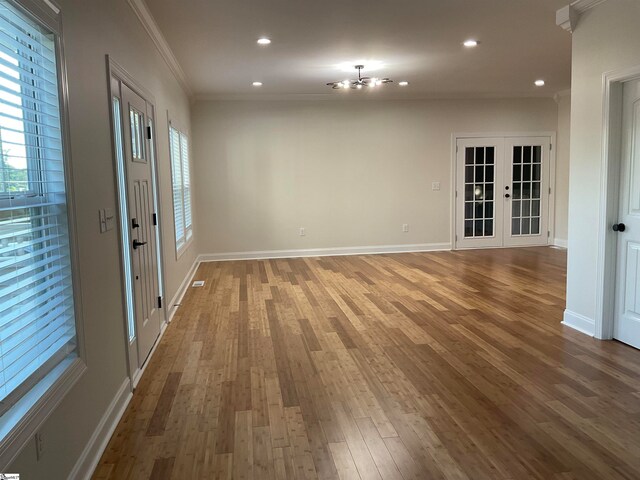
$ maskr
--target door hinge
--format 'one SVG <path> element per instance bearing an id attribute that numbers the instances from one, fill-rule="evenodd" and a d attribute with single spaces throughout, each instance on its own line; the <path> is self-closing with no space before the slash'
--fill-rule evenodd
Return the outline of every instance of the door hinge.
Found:
<path id="1" fill-rule="evenodd" d="M 547 236 L 549 239 L 550 235 L 550 231 L 547 232 Z"/>
<path id="2" fill-rule="evenodd" d="M 455 194 L 455 198 L 459 197 L 458 196 L 458 193 L 456 189 Z"/>
<path id="3" fill-rule="evenodd" d="M 152 217 L 153 225 L 156 226 L 157 226 L 157 214 L 155 213 L 153 213 Z"/>
<path id="4" fill-rule="evenodd" d="M 157 302 L 158 308 L 162 308 L 162 297 L 160 296 L 157 297 Z"/>
<path id="5" fill-rule="evenodd" d="M 550 152 L 552 150 L 553 146 L 553 144 L 550 144 Z"/>
<path id="6" fill-rule="evenodd" d="M 147 126 L 147 139 L 151 140 L 152 138 L 152 131 L 151 126 Z"/>
<path id="7" fill-rule="evenodd" d="M 456 243 L 458 240 L 458 236 L 456 233 L 455 238 Z"/>
<path id="8" fill-rule="evenodd" d="M 456 145 L 456 153 L 458 153 L 459 149 L 458 145 Z"/>
<path id="9" fill-rule="evenodd" d="M 549 194 L 553 193 L 552 192 L 552 190 L 550 186 L 549 188 Z"/>

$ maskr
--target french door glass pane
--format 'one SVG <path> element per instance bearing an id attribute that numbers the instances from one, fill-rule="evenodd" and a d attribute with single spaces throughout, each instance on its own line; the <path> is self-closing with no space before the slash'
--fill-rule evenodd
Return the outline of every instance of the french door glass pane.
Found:
<path id="1" fill-rule="evenodd" d="M 465 203 L 464 214 L 465 223 L 464 233 L 465 237 L 490 237 L 494 235 L 494 208 L 493 204 L 495 183 L 495 147 L 466 147 L 465 152 L 465 175 L 464 180 L 465 184 L 464 197 Z"/>
<path id="2" fill-rule="evenodd" d="M 512 210 L 511 234 L 515 236 L 540 234 L 541 197 L 542 165 L 542 147 L 538 145 L 530 146 L 514 146 L 512 153 Z"/>

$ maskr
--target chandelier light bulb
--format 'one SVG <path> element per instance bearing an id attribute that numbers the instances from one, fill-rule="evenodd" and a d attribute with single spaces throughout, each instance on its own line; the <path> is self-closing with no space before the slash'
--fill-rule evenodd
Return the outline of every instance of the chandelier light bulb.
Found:
<path id="1" fill-rule="evenodd" d="M 394 80 L 388 78 L 368 77 L 362 77 L 362 70 L 365 68 L 364 65 L 355 65 L 358 75 L 357 79 L 332 82 L 326 84 L 334 89 L 348 89 L 348 88 L 361 90 L 364 87 L 375 87 L 380 86 L 386 83 L 390 83 Z"/>

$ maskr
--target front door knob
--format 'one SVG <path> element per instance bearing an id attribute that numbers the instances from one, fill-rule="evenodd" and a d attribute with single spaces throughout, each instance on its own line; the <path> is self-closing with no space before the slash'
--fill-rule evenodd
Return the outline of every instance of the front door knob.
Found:
<path id="1" fill-rule="evenodd" d="M 614 224 L 613 227 L 612 227 L 615 232 L 624 232 L 626 229 L 626 225 L 623 223 L 617 223 L 619 224 Z"/>
<path id="2" fill-rule="evenodd" d="M 506 199 L 507 198 L 509 198 L 512 196 L 508 193 L 504 195 Z"/>

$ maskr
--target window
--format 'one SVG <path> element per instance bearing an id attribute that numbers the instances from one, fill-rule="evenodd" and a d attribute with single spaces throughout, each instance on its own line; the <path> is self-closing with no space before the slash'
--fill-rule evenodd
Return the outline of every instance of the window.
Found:
<path id="1" fill-rule="evenodd" d="M 55 34 L 35 21 L 10 1 L 0 0 L 0 424 L 5 430 L 9 411 L 38 385 L 40 390 L 41 381 L 68 360 L 77 356 L 76 330 L 65 181 Z"/>
<path id="2" fill-rule="evenodd" d="M 192 237 L 191 189 L 190 184 L 189 156 L 188 137 L 183 133 L 170 125 L 170 142 L 172 173 L 173 195 L 175 230 L 176 248 L 178 255 L 184 249 Z"/>

